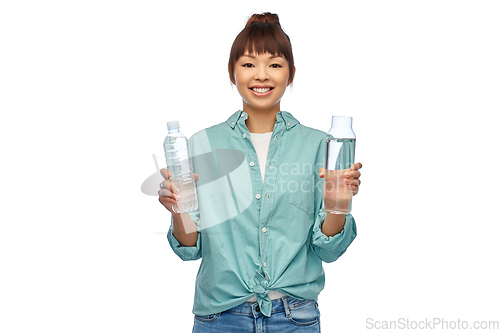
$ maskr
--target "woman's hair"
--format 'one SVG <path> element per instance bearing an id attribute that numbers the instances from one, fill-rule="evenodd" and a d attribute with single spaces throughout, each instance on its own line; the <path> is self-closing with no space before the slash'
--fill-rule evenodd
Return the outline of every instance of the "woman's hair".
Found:
<path id="1" fill-rule="evenodd" d="M 267 53 L 284 57 L 287 61 L 289 66 L 289 82 L 293 81 L 295 70 L 292 49 L 290 40 L 288 36 L 281 28 L 279 21 L 278 15 L 267 12 L 262 14 L 253 14 L 247 22 L 245 27 L 237 36 L 231 48 L 228 67 L 229 74 L 231 82 L 235 85 L 234 71 L 234 67 L 239 58 L 244 55 L 246 51 L 251 54 L 254 53 L 260 54 Z"/>

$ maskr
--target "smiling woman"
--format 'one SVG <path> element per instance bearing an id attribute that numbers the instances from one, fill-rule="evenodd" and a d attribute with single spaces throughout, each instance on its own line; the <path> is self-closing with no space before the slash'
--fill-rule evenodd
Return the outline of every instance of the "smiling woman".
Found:
<path id="1" fill-rule="evenodd" d="M 295 70 L 293 55 L 290 39 L 287 34 L 283 31 L 279 22 L 278 14 L 265 13 L 260 15 L 253 15 L 248 21 L 244 29 L 238 35 L 235 40 L 231 49 L 228 67 L 231 82 L 235 83 L 234 72 L 235 64 L 243 55 L 247 55 L 269 53 L 273 56 L 279 56 L 287 60 L 288 67 L 292 69 L 290 75 L 290 83 L 293 81 Z"/>
<path id="2" fill-rule="evenodd" d="M 287 87 L 290 83 L 290 73 L 288 64 L 285 58 L 267 53 L 257 54 L 245 54 L 236 62 L 234 72 L 235 84 L 243 100 L 243 110 L 250 115 L 258 113 L 258 110 L 274 110 L 273 114 L 278 113 L 280 106 L 280 101 Z M 270 129 L 264 129 L 267 133 Z"/>
<path id="3" fill-rule="evenodd" d="M 197 276 L 193 313 L 195 314 L 193 332 L 257 332 L 264 328 L 274 332 L 294 331 L 299 328 L 301 332 L 320 332 L 320 319 L 317 298 L 324 285 L 322 262 L 333 262 L 343 254 L 356 236 L 356 224 L 351 214 L 327 214 L 323 208 L 323 179 L 320 167 L 325 163 L 327 133 L 303 125 L 289 113 L 280 109 L 281 98 L 294 78 L 295 70 L 290 39 L 281 29 L 277 14 L 265 13 L 253 15 L 236 39 L 231 49 L 228 67 L 231 82 L 236 85 L 243 102 L 243 109 L 235 112 L 224 122 L 196 133 L 189 139 L 194 171 L 201 181 L 197 183 L 198 210 L 182 216 L 170 209 L 176 202 L 175 195 L 160 197 L 160 202 L 172 212 L 172 224 L 168 234 L 168 239 L 173 250 L 182 260 L 202 260 Z M 226 177 L 221 170 L 227 170 L 228 165 L 236 165 L 235 171 Z M 220 160 L 220 151 L 236 151 L 227 156 L 228 161 Z M 203 162 L 194 158 L 201 155 L 218 160 Z M 166 176 L 162 187 L 170 190 L 171 184 Z M 359 182 L 359 171 L 352 182 Z M 241 156 L 241 162 L 236 163 L 237 155 Z"/>
<path id="4" fill-rule="evenodd" d="M 251 133 L 272 133 L 275 116 L 280 110 L 280 101 L 286 89 L 293 81 L 295 70 L 293 54 L 290 39 L 280 26 L 278 15 L 270 13 L 263 14 L 254 14 L 248 21 L 245 27 L 237 36 L 230 51 L 228 70 L 231 82 L 236 85 L 243 101 L 243 109 L 249 116 L 246 125 Z"/>

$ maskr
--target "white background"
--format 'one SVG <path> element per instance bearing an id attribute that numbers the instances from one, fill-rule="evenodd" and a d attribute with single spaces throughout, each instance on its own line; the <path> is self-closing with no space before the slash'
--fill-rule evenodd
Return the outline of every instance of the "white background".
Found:
<path id="1" fill-rule="evenodd" d="M 319 299 L 323 332 L 367 332 L 367 318 L 379 321 L 407 318 L 415 321 L 438 318 L 449 321 L 500 320 L 498 185 L 498 114 L 500 110 L 500 3 L 496 1 L 284 1 L 252 2 L 218 1 L 4 1 L 0 6 L 1 199 L 0 260 L 0 332 L 190 332 L 193 324 L 192 306 L 196 273 L 200 262 L 182 262 L 171 250 L 165 236 L 171 218 L 156 196 L 143 195 L 140 184 L 156 171 L 153 153 L 164 167 L 162 144 L 168 120 L 178 119 L 186 136 L 223 121 L 243 105 L 236 89 L 231 86 L 226 68 L 231 44 L 252 12 L 278 12 L 283 28 L 291 38 L 297 71 L 293 86 L 282 99 L 282 109 L 290 112 L 304 125 L 328 131 L 332 114 L 353 116 L 357 142 L 356 160 L 363 163 L 360 192 L 353 204 L 353 215 L 357 221 L 358 237 L 339 261 L 324 265 L 327 283 Z"/>

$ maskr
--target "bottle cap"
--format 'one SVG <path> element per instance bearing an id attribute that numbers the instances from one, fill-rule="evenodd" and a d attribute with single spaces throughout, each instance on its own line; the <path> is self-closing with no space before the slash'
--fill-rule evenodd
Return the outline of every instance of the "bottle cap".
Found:
<path id="1" fill-rule="evenodd" d="M 177 128 L 178 130 L 179 126 L 179 121 L 175 120 L 176 121 L 171 121 L 167 122 L 167 126 L 169 130 L 171 129 L 175 129 Z"/>

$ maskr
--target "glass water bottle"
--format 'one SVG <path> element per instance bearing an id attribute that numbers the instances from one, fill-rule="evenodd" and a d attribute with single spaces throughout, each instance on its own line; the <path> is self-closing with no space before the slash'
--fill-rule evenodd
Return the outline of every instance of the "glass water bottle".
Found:
<path id="1" fill-rule="evenodd" d="M 354 164 L 355 148 L 356 137 L 352 127 L 352 117 L 332 116 L 332 123 L 327 140 L 326 166 L 325 171 L 323 199 L 324 199 L 324 211 L 328 213 L 341 214 L 347 214 L 351 212 L 352 200 L 352 192 L 349 187 L 345 182 L 345 172 L 349 170 Z"/>

